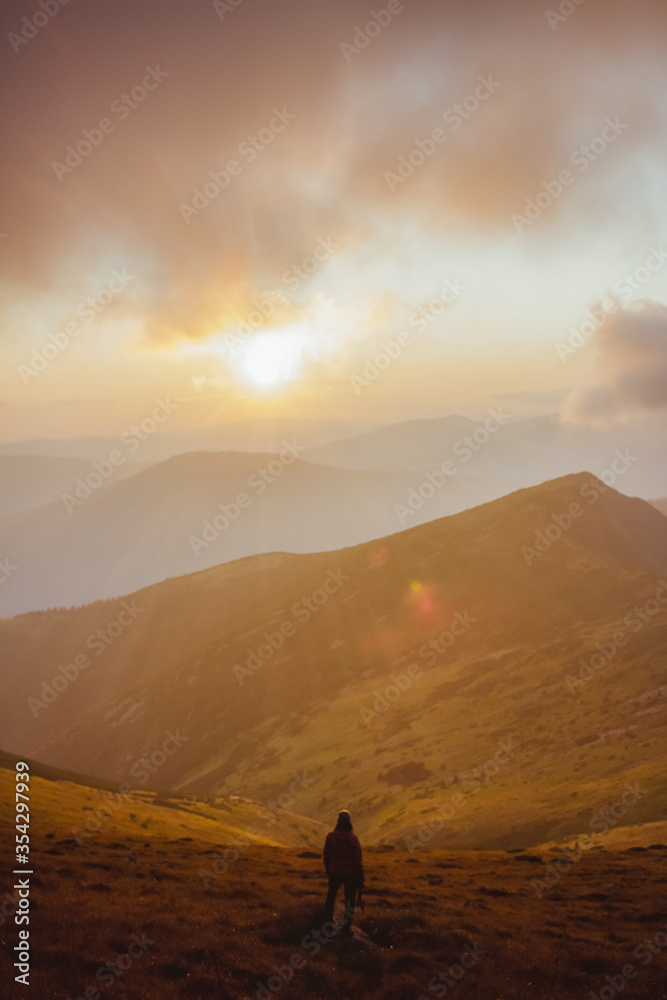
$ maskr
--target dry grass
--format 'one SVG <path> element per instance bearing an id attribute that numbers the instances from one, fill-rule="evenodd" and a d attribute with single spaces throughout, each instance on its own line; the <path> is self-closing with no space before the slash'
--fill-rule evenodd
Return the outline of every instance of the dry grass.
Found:
<path id="1" fill-rule="evenodd" d="M 667 849 L 591 850 L 539 899 L 529 883 L 545 871 L 536 854 L 511 852 L 422 852 L 412 861 L 405 852 L 368 848 L 366 910 L 356 922 L 365 935 L 362 941 L 325 943 L 318 951 L 304 945 L 304 936 L 321 927 L 325 883 L 320 861 L 296 849 L 257 845 L 246 851 L 206 888 L 200 873 L 211 869 L 212 851 L 223 852 L 224 845 L 188 836 L 186 816 L 182 840 L 149 832 L 131 835 L 111 821 L 82 847 L 74 841 L 55 812 L 42 813 L 33 834 L 31 941 L 34 949 L 31 996 L 44 1000 L 83 996 L 85 988 L 98 986 L 101 997 L 171 1000 L 177 998 L 255 998 L 260 985 L 298 953 L 305 962 L 278 993 L 281 998 L 401 1000 L 440 996 L 428 984 L 457 961 L 467 945 L 485 953 L 446 994 L 472 1000 L 560 1000 L 598 990 L 629 961 L 641 966 L 632 953 L 637 945 L 667 926 L 664 886 L 667 875 Z M 634 1000 L 658 1000 L 666 996 L 667 953 L 644 968 L 627 993 Z M 125 951 L 135 933 L 154 942 L 111 987 L 95 979 L 97 970 Z M 12 982 L 10 950 L 17 932 L 10 921 L 3 927 L 2 982 Z M 11 828 L 3 823 L 2 844 L 10 843 Z M 51 785 L 55 803 L 59 786 Z M 545 862 L 559 854 L 542 854 Z"/>

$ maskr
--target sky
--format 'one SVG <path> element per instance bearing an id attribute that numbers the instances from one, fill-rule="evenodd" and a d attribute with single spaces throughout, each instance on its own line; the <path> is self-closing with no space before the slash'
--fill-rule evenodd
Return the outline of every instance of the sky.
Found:
<path id="1" fill-rule="evenodd" d="M 0 189 L 1 331 L 0 437 L 3 441 L 115 433 L 153 410 L 156 398 L 178 400 L 173 427 L 196 427 L 263 416 L 396 420 L 460 413 L 473 417 L 504 401 L 515 416 L 560 412 L 562 420 L 583 425 L 645 420 L 667 407 L 667 202 L 665 187 L 667 68 L 664 49 L 667 7 L 657 0 L 584 0 L 580 2 L 406 0 L 367 2 L 310 0 L 127 0 L 8 2 L 2 8 L 4 151 Z"/>

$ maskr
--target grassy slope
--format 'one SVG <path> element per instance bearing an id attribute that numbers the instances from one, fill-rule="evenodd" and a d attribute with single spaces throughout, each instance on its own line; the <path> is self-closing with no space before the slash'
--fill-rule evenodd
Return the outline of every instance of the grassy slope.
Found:
<path id="1" fill-rule="evenodd" d="M 642 780 L 650 791 L 624 821 L 634 823 L 661 818 L 667 803 L 663 662 L 667 631 L 664 611 L 629 640 L 575 698 L 564 680 L 636 603 L 655 595 L 659 573 L 667 571 L 667 521 L 648 504 L 608 491 L 532 566 L 527 566 L 520 549 L 575 499 L 581 501 L 586 475 L 565 478 L 371 544 L 312 556 L 266 555 L 166 582 L 136 595 L 143 615 L 37 720 L 9 713 L 5 726 L 16 734 L 11 745 L 49 761 L 124 781 L 130 763 L 159 744 L 167 727 L 180 726 L 190 740 L 160 771 L 161 784 L 204 794 L 216 787 L 264 800 L 281 793 L 294 770 L 306 770 L 315 783 L 299 800 L 298 810 L 326 823 L 341 804 L 351 805 L 367 838 L 399 842 L 459 790 L 468 795 L 432 845 L 467 847 L 506 847 L 566 837 L 586 829 L 592 813 L 616 801 L 629 780 Z M 32 614 L 0 623 L 10 665 L 7 704 L 18 706 L 84 645 L 87 635 L 114 617 L 119 602 L 104 602 L 60 614 Z M 231 669 L 284 621 L 293 621 L 292 604 L 319 586 L 329 570 L 340 567 L 350 579 L 258 672 L 240 687 Z M 406 694 L 367 728 L 359 712 L 413 660 L 425 669 Z M 434 666 L 427 666 L 417 653 L 423 643 L 449 625 L 456 611 L 468 611 L 478 620 Z M 473 794 L 466 782 L 495 752 L 502 738 L 520 747 L 513 760 Z M 409 765 L 421 765 L 431 773 L 417 778 Z M 407 765 L 396 784 L 390 768 Z"/>
<path id="2" fill-rule="evenodd" d="M 267 724 L 258 734 L 264 752 L 276 749 L 276 763 L 258 767 L 259 753 L 248 752 L 224 786 L 230 790 L 251 789 L 255 795 L 282 781 L 308 746 L 309 768 L 316 782 L 299 803 L 300 810 L 315 816 L 344 802 L 350 803 L 367 837 L 397 844 L 423 822 L 431 820 L 460 793 L 464 799 L 434 840 L 434 845 L 460 847 L 508 847 L 568 836 L 587 829 L 592 815 L 621 798 L 627 782 L 640 781 L 649 793 L 630 809 L 624 823 L 638 823 L 666 815 L 664 659 L 665 628 L 663 624 L 644 636 L 642 645 L 626 653 L 573 697 L 564 682 L 563 642 L 537 651 L 532 648 L 472 662 L 463 654 L 445 671 L 428 667 L 400 699 L 366 728 L 361 720 L 358 705 L 373 706 L 373 692 L 384 684 L 376 677 L 364 681 L 320 711 L 301 730 L 298 742 Z M 497 752 L 497 739 L 516 749 L 513 758 L 485 777 L 483 766 Z M 419 762 L 431 773 L 412 779 L 408 765 Z M 569 640 L 585 649 L 584 636 Z M 534 665 L 539 656 L 541 677 L 535 677 Z M 405 765 L 405 777 L 391 769 Z M 393 782 L 382 779 L 395 772 Z"/>
<path id="3" fill-rule="evenodd" d="M 325 828 L 316 822 L 288 811 L 278 812 L 270 817 L 255 801 L 218 797 L 214 803 L 192 798 L 163 798 L 155 793 L 136 789 L 121 792 L 68 781 L 40 778 L 31 768 L 30 814 L 33 825 L 41 832 L 56 821 L 60 832 L 88 844 L 96 838 L 98 826 L 102 831 L 112 830 L 120 837 L 154 837 L 173 840 L 189 836 L 210 844 L 230 843 L 231 838 L 245 836 L 253 843 L 310 848 L 319 845 Z M 14 771 L 1 767 L 0 772 L 0 802 L 4 816 L 10 815 L 14 788 Z"/>
<path id="4" fill-rule="evenodd" d="M 225 872 L 205 885 L 201 875 L 211 869 L 213 847 L 204 819 L 183 813 L 132 830 L 115 816 L 80 847 L 71 837 L 71 824 L 95 790 L 35 779 L 31 793 L 33 812 L 30 938 L 33 946 L 32 995 L 51 1000 L 82 996 L 86 988 L 101 987 L 95 972 L 124 954 L 134 934 L 148 939 L 147 950 L 113 983 L 113 996 L 122 1000 L 175 1000 L 179 998 L 234 1000 L 257 996 L 257 988 L 297 953 L 305 962 L 279 994 L 286 1000 L 337 1000 L 358 995 L 373 1000 L 413 1000 L 422 995 L 434 996 L 427 983 L 458 961 L 466 945 L 478 948 L 481 957 L 465 975 L 459 994 L 473 1000 L 561 1000 L 599 989 L 629 961 L 642 971 L 632 983 L 633 1000 L 660 1000 L 666 996 L 664 953 L 645 966 L 632 954 L 637 945 L 665 928 L 664 883 L 667 876 L 667 850 L 591 850 L 565 872 L 554 887 L 538 897 L 532 883 L 561 852 L 541 851 L 541 856 L 498 852 L 417 852 L 414 861 L 400 851 L 366 850 L 366 911 L 356 919 L 363 935 L 350 944 L 325 944 L 316 955 L 302 943 L 305 935 L 322 927 L 323 872 L 318 858 L 302 857 L 300 850 L 259 845 L 240 852 Z M 0 981 L 10 986 L 5 995 L 24 996 L 24 988 L 11 990 L 11 951 L 18 931 L 10 921 L 1 928 Z M 5 803 L 13 775 L 2 772 L 0 839 L 7 846 L 12 832 Z M 156 805 L 142 800 L 135 805 L 141 822 L 155 815 Z M 220 829 L 217 846 L 221 852 L 229 834 Z"/>

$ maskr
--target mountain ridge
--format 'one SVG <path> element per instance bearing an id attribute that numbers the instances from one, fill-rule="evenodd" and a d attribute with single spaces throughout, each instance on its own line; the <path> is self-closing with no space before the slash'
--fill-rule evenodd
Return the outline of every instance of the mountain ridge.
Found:
<path id="1" fill-rule="evenodd" d="M 179 725 L 190 741 L 163 770 L 166 787 L 194 794 L 237 793 L 263 799 L 279 793 L 290 773 L 303 769 L 314 781 L 299 810 L 319 821 L 341 800 L 354 808 L 366 837 L 396 844 L 420 829 L 420 812 L 440 819 L 464 784 L 465 794 L 432 846 L 503 846 L 519 840 L 536 843 L 576 834 L 586 820 L 560 773 L 563 755 L 570 758 L 593 809 L 614 800 L 620 778 L 646 781 L 653 791 L 627 822 L 655 821 L 667 798 L 661 770 L 664 754 L 664 702 L 660 668 L 667 639 L 664 617 L 651 611 L 667 564 L 667 521 L 645 501 L 624 497 L 585 472 L 517 492 L 468 511 L 331 553 L 266 553 L 169 580 L 113 601 L 98 602 L 55 615 L 39 612 L 0 621 L 0 631 L 8 651 L 7 704 L 25 705 L 28 719 L 0 718 L 12 746 L 58 767 L 86 761 L 88 770 L 121 781 L 134 760 L 162 740 L 165 729 Z M 90 660 L 63 692 L 31 716 L 27 698 L 39 700 L 41 688 L 83 652 Z M 108 646 L 94 636 L 119 618 L 123 602 L 142 610 Z M 597 497 L 567 528 L 545 534 L 574 503 L 586 504 L 585 486 Z M 502 742 L 517 750 L 494 779 L 485 777 Z M 614 645 L 602 671 L 584 668 L 622 631 L 628 641 Z M 540 532 L 550 544 L 529 562 L 520 550 L 533 547 Z M 404 687 L 395 706 L 384 702 L 395 675 Z M 635 718 L 642 719 L 644 748 L 639 755 Z M 500 801 L 513 804 L 505 819 L 497 816 Z M 636 629 L 633 602 L 647 617 Z M 530 800 L 531 789 L 539 790 L 540 808 Z M 87 640 L 103 646 L 98 658 Z M 610 744 L 617 763 L 605 761 Z"/>
<path id="2" fill-rule="evenodd" d="M 394 506 L 421 482 L 414 473 L 352 471 L 314 465 L 293 456 L 301 450 L 293 441 L 279 455 L 275 453 L 227 452 L 195 452 L 171 457 L 118 482 L 94 472 L 95 479 L 74 481 L 58 502 L 0 518 L 0 548 L 21 571 L 9 578 L 0 594 L 0 612 L 5 616 L 39 608 L 77 605 L 88 599 L 102 599 L 217 563 L 278 548 L 304 552 L 351 545 L 401 528 Z M 490 492 L 500 495 L 507 489 L 504 482 L 491 483 L 460 475 L 410 518 L 424 521 L 473 504 Z"/>

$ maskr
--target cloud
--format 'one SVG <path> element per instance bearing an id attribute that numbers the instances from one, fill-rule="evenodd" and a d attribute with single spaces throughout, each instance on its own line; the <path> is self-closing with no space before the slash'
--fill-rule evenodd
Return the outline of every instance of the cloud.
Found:
<path id="1" fill-rule="evenodd" d="M 594 383 L 573 390 L 563 404 L 562 414 L 564 421 L 573 423 L 606 424 L 635 415 L 667 408 L 667 308 L 664 304 L 649 300 L 641 300 L 608 316 L 593 335 L 592 346 L 595 350 L 597 379 Z"/>
<path id="2" fill-rule="evenodd" d="M 140 315 L 145 341 L 158 345 L 173 339 L 203 340 L 251 312 L 256 295 L 281 287 L 283 273 L 311 253 L 319 238 L 334 237 L 343 258 L 367 244 L 383 221 L 401 219 L 445 237 L 460 233 L 505 238 L 511 231 L 509 217 L 564 167 L 575 147 L 594 138 L 607 115 L 626 115 L 630 127 L 549 211 L 534 231 L 548 236 L 553 225 L 580 228 L 608 218 L 608 205 L 659 132 L 660 110 L 667 84 L 655 41 L 664 36 L 667 14 L 663 2 L 640 0 L 631 8 L 619 0 L 586 0 L 567 23 L 552 31 L 541 8 L 524 2 L 404 0 L 402 12 L 348 62 L 341 50 L 370 19 L 368 0 L 280 0 L 246 0 L 220 21 L 211 3 L 104 1 L 68 7 L 13 59 L 4 60 L 4 85 L 13 102 L 0 189 L 7 193 L 0 214 L 11 239 L 2 265 L 9 297 L 58 288 L 79 302 L 82 275 L 108 262 L 137 270 L 136 296 L 125 304 L 129 318 Z M 50 165 L 109 113 L 113 102 L 140 81 L 147 65 L 158 64 L 169 77 L 124 119 L 111 114 L 116 128 L 61 182 Z M 456 128 L 445 123 L 449 138 L 399 189 L 391 192 L 384 175 L 443 122 L 443 114 L 475 92 L 479 76 L 493 76 L 502 85 Z M 178 207 L 234 157 L 245 140 L 267 128 L 277 106 L 297 116 L 195 217 L 186 224 Z M 633 211 L 639 217 L 644 196 L 638 184 Z M 16 28 L 8 3 L 7 31 Z M 387 256 L 404 249 L 387 245 Z"/>

